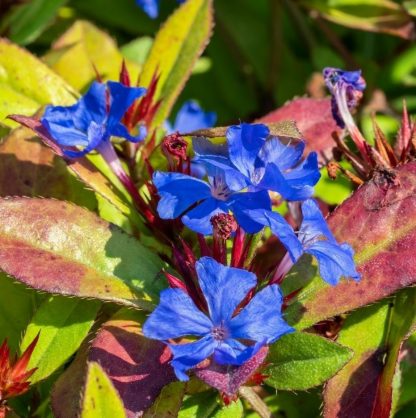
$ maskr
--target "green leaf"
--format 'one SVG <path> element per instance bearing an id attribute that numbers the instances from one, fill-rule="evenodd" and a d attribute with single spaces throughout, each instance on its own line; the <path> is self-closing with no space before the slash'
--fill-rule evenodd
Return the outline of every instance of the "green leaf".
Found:
<path id="1" fill-rule="evenodd" d="M 324 397 L 325 404 L 324 409 L 326 418 L 345 418 L 353 416 L 358 416 L 364 418 L 389 418 L 392 406 L 393 380 L 398 367 L 398 359 L 403 340 L 409 336 L 416 323 L 416 316 L 414 310 L 416 303 L 416 288 L 403 290 L 390 300 L 383 301 L 375 305 L 361 309 L 353 313 L 346 319 L 337 341 L 353 350 L 354 356 L 350 363 L 336 376 L 328 382 L 325 388 Z"/>
<path id="2" fill-rule="evenodd" d="M 21 44 L 28 44 L 36 39 L 44 30 L 57 13 L 60 7 L 62 7 L 68 0 L 32 0 L 32 1 L 17 8 L 16 10 L 7 21 L 7 26 L 9 27 L 8 36 L 12 41 Z"/>
<path id="3" fill-rule="evenodd" d="M 221 406 L 215 410 L 213 414 L 212 413 L 212 418 L 240 418 L 244 417 L 244 410 L 243 405 L 240 399 L 235 400 L 237 401 L 232 402 L 227 406 Z"/>
<path id="4" fill-rule="evenodd" d="M 126 414 L 124 410 L 123 404 L 118 394 L 111 381 L 98 363 L 93 362 L 89 364 L 81 414 L 81 418 L 125 418 Z"/>
<path id="5" fill-rule="evenodd" d="M 143 418 L 170 418 L 177 415 L 180 408 L 182 404 L 183 397 L 185 392 L 185 384 L 182 382 L 174 382 L 169 384 L 163 388 L 160 394 L 154 401 L 152 406 L 144 413 Z"/>
<path id="6" fill-rule="evenodd" d="M 188 0 L 179 7 L 168 19 L 157 35 L 151 49 L 140 76 L 140 85 L 148 86 L 152 78 L 157 73 L 161 73 L 156 94 L 155 100 L 163 100 L 153 122 L 155 126 L 159 126 L 169 115 L 170 111 L 190 74 L 194 65 L 204 49 L 211 35 L 213 23 L 213 13 L 212 0 Z"/>
<path id="7" fill-rule="evenodd" d="M 0 273 L 0 343 L 7 337 L 8 343 L 12 351 L 17 352 L 22 334 L 26 328 L 33 314 L 35 298 L 33 292 L 25 288 L 19 283 L 13 282 L 11 278 L 7 277 L 4 273 Z"/>
<path id="8" fill-rule="evenodd" d="M 415 35 L 415 27 L 409 15 L 403 7 L 396 2 L 389 0 L 333 0 L 329 1 L 325 0 L 302 0 L 301 3 L 308 8 L 317 11 L 330 21 L 349 27 L 368 31 L 383 32 L 407 39 L 413 39 Z"/>
<path id="9" fill-rule="evenodd" d="M 150 309 L 154 306 L 151 302 L 156 300 L 165 283 L 158 276 L 163 265 L 160 259 L 145 248 L 132 237 L 86 210 L 65 202 L 48 199 L 9 198 L 0 200 L 0 268 L 28 286 L 51 293 L 104 300 L 135 307 Z"/>
<path id="10" fill-rule="evenodd" d="M 96 317 L 100 304 L 98 301 L 87 301 L 76 299 L 67 298 L 60 296 L 54 296 L 44 301 L 35 314 L 32 320 L 28 326 L 21 345 L 21 351 L 23 352 L 36 336 L 40 332 L 39 341 L 31 358 L 28 367 L 31 368 L 37 367 L 36 371 L 30 380 L 35 383 L 48 377 L 61 366 L 78 350 L 81 343 L 87 335 Z"/>
<path id="11" fill-rule="evenodd" d="M 308 263 L 305 275 L 305 262 L 297 263 L 283 282 L 283 287 L 291 287 L 291 282 L 302 282 L 302 285 L 290 291 L 301 289 L 294 298 L 289 301 L 285 314 L 286 320 L 300 330 L 320 321 L 378 301 L 405 287 L 416 283 L 416 270 L 415 255 L 412 244 L 416 238 L 416 163 L 412 162 L 400 166 L 395 172 L 395 184 L 386 182 L 385 175 L 379 173 L 354 192 L 352 196 L 343 202 L 328 218 L 328 225 L 339 243 L 348 242 L 355 251 L 355 261 L 362 276 L 359 282 L 349 279 L 344 279 L 335 286 L 328 285 L 316 273 L 316 262 Z M 304 280 L 310 272 L 314 277 L 311 281 Z"/>
<path id="12" fill-rule="evenodd" d="M 95 68 L 101 76 L 103 80 L 118 80 L 123 58 L 113 38 L 90 23 L 86 21 L 76 21 L 53 45 L 51 51 L 46 54 L 45 59 L 47 63 L 73 87 L 78 90 L 85 89 L 90 83 L 96 79 L 96 75 Z M 137 80 L 138 72 L 138 65 L 128 65 L 131 80 Z"/>
<path id="13" fill-rule="evenodd" d="M 352 356 L 352 352 L 347 348 L 324 338 L 313 334 L 295 332 L 284 336 L 271 346 L 269 354 L 266 360 L 267 367 L 264 372 L 268 376 L 266 383 L 280 390 L 305 390 L 323 383 L 340 370 L 349 360 Z"/>
<path id="14" fill-rule="evenodd" d="M 69 85 L 38 59 L 25 50 L 11 43 L 5 39 L 0 39 L 0 122 L 10 126 L 16 126 L 16 124 L 5 117 L 10 114 L 17 113 L 27 115 L 32 115 L 38 110 L 41 105 L 49 104 L 60 105 L 69 105 L 74 103 L 76 94 Z"/>
<path id="15" fill-rule="evenodd" d="M 217 395 L 214 391 L 210 390 L 188 396 L 184 401 L 181 409 L 178 414 L 178 418 L 211 418 L 214 411 L 218 408 L 218 404 Z"/>

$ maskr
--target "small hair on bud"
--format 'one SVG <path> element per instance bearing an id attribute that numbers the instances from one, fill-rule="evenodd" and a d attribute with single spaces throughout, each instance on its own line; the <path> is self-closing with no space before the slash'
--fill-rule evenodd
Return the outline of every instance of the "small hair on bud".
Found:
<path id="1" fill-rule="evenodd" d="M 237 229 L 237 223 L 233 215 L 224 213 L 220 213 L 213 216 L 210 221 L 213 227 L 214 235 L 218 236 L 224 240 L 228 239 Z"/>
<path id="2" fill-rule="evenodd" d="M 179 159 L 185 160 L 187 156 L 187 148 L 188 144 L 178 132 L 165 136 L 162 142 L 162 149 L 165 154 L 168 158 L 173 157 Z"/>

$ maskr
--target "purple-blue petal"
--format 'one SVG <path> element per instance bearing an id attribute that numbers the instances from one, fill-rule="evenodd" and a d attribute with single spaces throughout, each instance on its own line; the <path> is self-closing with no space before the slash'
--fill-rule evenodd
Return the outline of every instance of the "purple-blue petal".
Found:
<path id="1" fill-rule="evenodd" d="M 258 292 L 244 309 L 228 323 L 231 338 L 237 338 L 246 339 L 257 342 L 264 342 L 269 344 L 275 341 L 283 335 L 295 330 L 284 321 L 282 316 L 281 309 L 283 298 L 278 285 L 270 285 Z"/>
<path id="2" fill-rule="evenodd" d="M 352 248 L 347 243 L 341 244 L 322 240 L 315 242 L 311 245 L 305 248 L 305 252 L 314 256 L 318 262 L 320 276 L 328 283 L 335 286 L 339 281 L 341 277 L 351 278 L 358 281 L 360 279 L 360 275 L 356 270 L 356 269 L 353 257 L 354 253 Z"/>
<path id="3" fill-rule="evenodd" d="M 302 157 L 305 147 L 305 143 L 301 141 L 293 145 L 286 145 L 281 142 L 279 138 L 274 137 L 267 140 L 262 147 L 259 153 L 259 157 L 265 164 L 272 163 L 276 165 L 281 171 L 284 171 L 292 168 L 297 165 Z"/>
<path id="4" fill-rule="evenodd" d="M 303 249 L 302 245 L 291 226 L 287 222 L 279 213 L 268 210 L 249 210 L 246 214 L 259 223 L 270 228 L 273 234 L 277 236 L 288 252 L 292 261 L 296 262 L 303 253 Z"/>
<path id="5" fill-rule="evenodd" d="M 123 117 L 129 108 L 134 102 L 135 100 L 139 98 L 145 94 L 146 90 L 145 88 L 135 87 L 128 87 L 122 84 L 123 83 L 109 81 L 107 84 L 111 99 L 110 104 L 110 109 L 108 114 L 107 125 L 107 131 L 109 135 L 114 135 L 113 130 L 120 122 Z"/>
<path id="6" fill-rule="evenodd" d="M 159 11 L 159 0 L 136 0 L 136 4 L 151 18 L 154 19 L 158 17 Z"/>
<path id="7" fill-rule="evenodd" d="M 182 223 L 192 230 L 203 235 L 211 235 L 213 231 L 212 225 L 210 221 L 213 216 L 219 213 L 227 213 L 228 211 L 227 205 L 222 201 L 209 197 L 194 208 L 185 214 L 182 218 Z"/>
<path id="8" fill-rule="evenodd" d="M 161 292 L 159 305 L 157 307 L 148 318 L 143 327 L 143 332 L 146 337 L 159 340 L 166 340 L 186 336 L 202 336 L 210 333 L 212 327 L 212 323 L 208 317 L 198 309 L 190 297 L 182 289 L 167 289 Z"/>
<path id="9" fill-rule="evenodd" d="M 178 217 L 191 206 L 198 201 L 211 197 L 210 187 L 206 182 L 184 174 L 178 173 L 173 173 L 155 172 L 153 176 L 153 182 L 158 191 L 160 198 L 157 210 L 161 219 L 174 219 Z"/>
<path id="10" fill-rule="evenodd" d="M 308 199 L 301 204 L 303 218 L 301 226 L 299 230 L 298 236 L 302 243 L 306 246 L 308 242 L 324 237 L 331 242 L 336 243 L 336 241 L 325 220 L 316 202 L 312 199 Z"/>
<path id="11" fill-rule="evenodd" d="M 245 297 L 250 290 L 256 286 L 257 280 L 256 276 L 252 273 L 241 269 L 226 267 L 209 257 L 202 257 L 196 264 L 196 269 L 200 285 L 208 305 L 210 317 L 214 325 L 220 326 L 223 322 L 226 326 L 236 308 Z"/>
<path id="12" fill-rule="evenodd" d="M 199 105 L 196 101 L 190 100 L 192 101 L 185 102 L 184 104 L 178 112 L 172 129 L 175 132 L 185 133 L 189 133 L 200 129 L 209 128 L 215 125 L 217 117 L 215 112 L 205 112 Z"/>
<path id="13" fill-rule="evenodd" d="M 244 124 L 232 126 L 228 128 L 226 135 L 229 151 L 230 160 L 241 173 L 248 178 L 251 178 L 255 169 L 257 157 L 260 150 L 264 144 L 269 134 L 269 130 L 266 125 L 258 124 Z"/>
<path id="14" fill-rule="evenodd" d="M 257 233 L 263 228 L 263 224 L 259 223 L 256 218 L 250 216 L 247 211 L 256 209 L 271 210 L 271 201 L 268 192 L 265 190 L 262 191 L 254 192 L 247 192 L 237 193 L 232 196 L 232 200 L 230 202 L 230 207 L 237 221 L 238 225 L 242 227 L 245 232 L 250 233 Z"/>
<path id="15" fill-rule="evenodd" d="M 189 378 L 186 373 L 190 369 L 194 367 L 204 360 L 212 355 L 217 345 L 217 343 L 210 334 L 193 343 L 182 344 L 169 344 L 169 347 L 174 357 L 171 363 L 172 366 L 178 379 L 182 381 L 187 381 Z"/>
<path id="16" fill-rule="evenodd" d="M 238 366 L 243 364 L 247 361 L 258 352 L 260 348 L 264 346 L 265 342 L 260 342 L 250 346 L 246 346 L 235 339 L 229 338 L 221 343 L 217 348 L 214 353 L 214 358 L 215 362 L 221 365 L 231 365 Z"/>

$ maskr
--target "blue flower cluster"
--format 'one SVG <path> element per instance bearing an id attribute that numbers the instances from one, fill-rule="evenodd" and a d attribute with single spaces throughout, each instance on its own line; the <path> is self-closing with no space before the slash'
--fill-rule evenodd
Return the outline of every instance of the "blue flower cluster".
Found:
<path id="1" fill-rule="evenodd" d="M 342 276 L 358 279 L 353 260 L 353 251 L 348 244 L 338 244 L 329 230 L 317 204 L 311 198 L 314 186 L 320 178 L 316 153 L 310 153 L 306 159 L 302 160 L 305 145 L 302 141 L 295 144 L 284 144 L 279 138 L 271 136 L 267 126 L 260 124 L 243 124 L 231 127 L 226 132 L 226 144 L 215 144 L 204 138 L 195 138 L 194 143 L 195 161 L 204 166 L 207 174 L 207 180 L 177 172 L 154 172 L 153 181 L 160 197 L 158 208 L 159 216 L 164 219 L 174 219 L 179 217 L 186 226 L 198 233 L 206 235 L 213 234 L 211 218 L 220 213 L 232 213 L 240 227 L 248 233 L 257 233 L 267 225 L 287 249 L 292 262 L 296 262 L 303 253 L 309 253 L 317 259 L 322 278 L 330 284 L 336 284 Z M 297 234 L 282 216 L 273 211 L 269 192 L 277 192 L 288 201 L 302 201 L 303 222 Z"/>

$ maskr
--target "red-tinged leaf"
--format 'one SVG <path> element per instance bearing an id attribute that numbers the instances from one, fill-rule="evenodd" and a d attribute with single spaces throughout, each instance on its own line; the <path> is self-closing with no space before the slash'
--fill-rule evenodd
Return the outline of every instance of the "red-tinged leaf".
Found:
<path id="1" fill-rule="evenodd" d="M 123 402 L 129 418 L 140 416 L 146 409 L 150 407 L 161 391 L 163 387 L 176 379 L 172 367 L 168 364 L 171 358 L 170 350 L 166 345 L 157 341 L 147 339 L 141 335 L 139 323 L 133 319 L 125 319 L 128 315 L 122 315 L 106 322 L 97 335 L 92 344 L 89 355 L 89 361 L 98 362 L 111 379 Z M 131 318 L 135 317 L 130 313 Z"/>
<path id="2" fill-rule="evenodd" d="M 259 119 L 257 122 L 264 123 L 270 123 L 291 120 L 295 121 L 297 126 L 307 143 L 307 152 L 315 151 L 329 158 L 332 156 L 332 150 L 336 145 L 332 137 L 333 131 L 341 135 L 341 129 L 337 126 L 335 121 L 332 116 L 331 103 L 331 99 L 317 99 L 304 97 L 292 100 L 283 106 Z"/>
<path id="3" fill-rule="evenodd" d="M 40 141 L 31 130 L 21 127 L 14 130 L 0 145 L 0 196 L 38 196 L 59 198 L 63 200 L 72 200 L 93 210 L 96 206 L 94 194 L 90 191 L 70 173 L 64 161 Z"/>
<path id="4" fill-rule="evenodd" d="M 355 261 L 362 276 L 361 281 L 343 280 L 336 286 L 329 286 L 317 275 L 287 304 L 286 319 L 298 329 L 303 329 L 317 322 L 377 301 L 393 293 L 402 288 L 416 283 L 416 264 L 414 246 L 416 238 L 416 163 L 412 162 L 401 166 L 395 172 L 395 178 L 391 179 L 391 173 L 376 173 L 375 177 L 361 187 L 329 216 L 328 224 L 339 242 L 348 242 L 355 249 Z M 300 267 L 295 266 L 286 278 L 286 286 L 290 286 L 290 282 L 305 276 L 305 266 L 300 263 Z M 308 263 L 309 272 L 316 270 L 316 267 Z"/>
<path id="5" fill-rule="evenodd" d="M 11 115 L 9 118 L 34 131 L 43 141 L 47 145 L 59 156 L 56 160 L 60 157 L 65 161 L 70 170 L 72 170 L 80 180 L 93 190 L 101 195 L 124 214 L 129 215 L 132 211 L 132 206 L 126 198 L 126 194 L 121 193 L 103 173 L 98 170 L 94 164 L 86 158 L 76 159 L 68 159 L 64 157 L 61 149 L 53 140 L 48 132 L 41 123 L 38 118 L 19 115 Z M 65 196 L 59 196 L 48 194 L 47 197 L 51 196 L 65 199 Z M 111 181 L 118 181 L 112 177 Z M 50 153 L 48 158 L 52 158 Z M 58 161 L 57 164 L 63 164 Z M 0 176 L 2 171 L 0 168 Z"/>
<path id="6" fill-rule="evenodd" d="M 142 246 L 139 242 L 116 227 L 104 221 L 89 211 L 65 202 L 49 199 L 10 198 L 0 200 L 0 269 L 30 287 L 51 293 L 80 297 L 93 298 L 148 309 L 152 307 L 165 283 L 159 275 L 163 265 L 158 257 Z"/>
<path id="7" fill-rule="evenodd" d="M 404 289 L 392 299 L 362 309 L 351 314 L 345 322 L 343 328 L 339 334 L 337 342 L 352 349 L 354 353 L 353 359 L 333 378 L 327 383 L 324 393 L 324 418 L 390 418 L 392 407 L 393 379 L 397 369 L 399 353 L 404 340 L 410 333 L 416 322 L 413 309 L 416 303 L 416 289 Z"/>
<path id="8" fill-rule="evenodd" d="M 221 366 L 214 363 L 207 365 L 203 364 L 194 370 L 196 376 L 203 381 L 227 395 L 232 396 L 236 394 L 239 388 L 247 382 L 255 373 L 264 361 L 268 353 L 268 347 L 263 347 L 258 352 L 258 353 L 241 366 Z"/>

